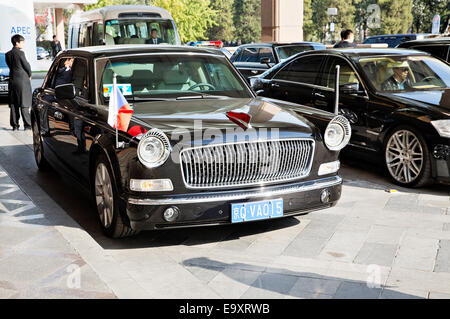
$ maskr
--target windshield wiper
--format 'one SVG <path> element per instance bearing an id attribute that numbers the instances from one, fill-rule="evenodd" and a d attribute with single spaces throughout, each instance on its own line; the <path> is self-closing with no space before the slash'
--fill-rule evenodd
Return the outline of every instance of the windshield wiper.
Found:
<path id="1" fill-rule="evenodd" d="M 137 102 L 152 101 L 172 101 L 175 99 L 171 98 L 157 98 L 143 97 L 139 97 L 135 96 L 134 95 L 133 100 Z"/>
<path id="2" fill-rule="evenodd" d="M 227 98 L 227 96 L 219 95 L 215 95 L 204 93 L 193 91 L 187 91 L 190 92 L 194 92 L 198 95 L 193 95 L 181 96 L 177 97 L 176 100 L 195 99 L 216 99 Z"/>

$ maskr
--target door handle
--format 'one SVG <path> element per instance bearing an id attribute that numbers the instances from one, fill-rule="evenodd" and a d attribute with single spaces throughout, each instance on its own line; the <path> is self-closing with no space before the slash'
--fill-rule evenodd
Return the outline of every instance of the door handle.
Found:
<path id="1" fill-rule="evenodd" d="M 324 95 L 320 93 L 316 92 L 315 91 L 314 96 L 321 98 L 325 98 L 325 95 Z"/>
<path id="2" fill-rule="evenodd" d="M 57 107 L 60 105 L 56 102 L 52 102 L 51 104 L 53 107 Z"/>
<path id="3" fill-rule="evenodd" d="M 252 75 L 253 74 L 257 74 L 259 72 L 256 70 L 251 70 Z"/>
<path id="4" fill-rule="evenodd" d="M 63 118 L 63 114 L 61 112 L 57 111 L 54 113 L 54 117 L 60 120 L 64 119 Z"/>
<path id="5" fill-rule="evenodd" d="M 275 83 L 273 83 L 272 82 L 271 87 L 280 87 L 280 85 Z"/>

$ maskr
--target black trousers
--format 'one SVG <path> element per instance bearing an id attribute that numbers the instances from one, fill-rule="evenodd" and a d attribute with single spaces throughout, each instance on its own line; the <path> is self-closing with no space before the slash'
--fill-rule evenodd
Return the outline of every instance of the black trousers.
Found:
<path id="1" fill-rule="evenodd" d="M 31 128 L 30 107 L 17 107 L 11 104 L 10 109 L 10 124 L 14 129 L 14 127 L 19 128 L 20 113 L 21 113 L 24 126 L 24 128 Z"/>

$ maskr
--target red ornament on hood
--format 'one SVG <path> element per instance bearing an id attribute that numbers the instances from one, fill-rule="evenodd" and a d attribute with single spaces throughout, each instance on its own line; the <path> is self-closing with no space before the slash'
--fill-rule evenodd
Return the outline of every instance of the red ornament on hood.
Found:
<path id="1" fill-rule="evenodd" d="M 229 111 L 226 114 L 227 117 L 232 121 L 237 124 L 242 128 L 245 130 L 249 128 L 251 128 L 250 121 L 252 116 L 246 113 Z"/>

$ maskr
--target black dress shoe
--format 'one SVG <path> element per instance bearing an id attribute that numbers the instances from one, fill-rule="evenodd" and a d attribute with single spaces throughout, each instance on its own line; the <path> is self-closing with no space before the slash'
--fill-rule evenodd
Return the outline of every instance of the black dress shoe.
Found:
<path id="1" fill-rule="evenodd" d="M 12 129 L 14 131 L 19 129 L 19 127 L 17 126 L 13 126 Z"/>
<path id="2" fill-rule="evenodd" d="M 28 126 L 24 128 L 24 131 L 31 130 L 31 126 Z"/>

